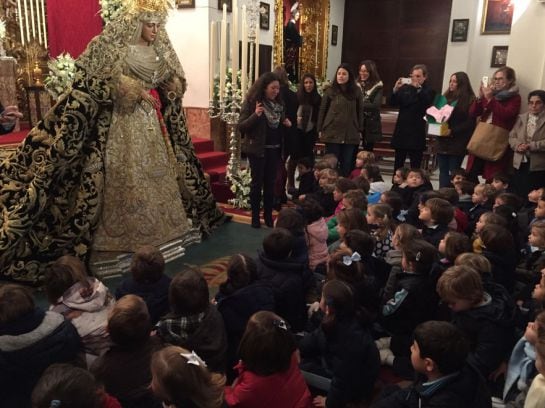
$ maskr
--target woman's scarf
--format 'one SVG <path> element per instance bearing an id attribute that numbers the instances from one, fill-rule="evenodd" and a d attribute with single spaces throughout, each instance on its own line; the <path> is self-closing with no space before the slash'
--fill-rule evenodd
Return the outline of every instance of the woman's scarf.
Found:
<path id="1" fill-rule="evenodd" d="M 499 101 L 503 101 L 508 99 L 518 94 L 519 94 L 519 90 L 517 86 L 514 86 L 507 90 L 494 91 L 494 95 L 495 99 Z"/>
<path id="2" fill-rule="evenodd" d="M 270 128 L 274 129 L 278 128 L 283 112 L 284 108 L 282 104 L 271 100 L 265 99 L 263 102 L 264 111 L 268 124 Z"/>

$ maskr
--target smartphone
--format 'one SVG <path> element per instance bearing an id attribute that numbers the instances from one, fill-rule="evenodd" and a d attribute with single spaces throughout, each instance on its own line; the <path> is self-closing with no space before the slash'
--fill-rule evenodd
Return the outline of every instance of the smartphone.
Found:
<path id="1" fill-rule="evenodd" d="M 411 78 L 407 77 L 403 78 L 401 78 L 401 82 L 404 86 L 405 84 L 410 85 L 412 81 L 411 82 Z"/>
<path id="2" fill-rule="evenodd" d="M 482 85 L 486 87 L 490 86 L 489 85 L 489 77 L 487 76 L 483 76 L 482 79 Z"/>

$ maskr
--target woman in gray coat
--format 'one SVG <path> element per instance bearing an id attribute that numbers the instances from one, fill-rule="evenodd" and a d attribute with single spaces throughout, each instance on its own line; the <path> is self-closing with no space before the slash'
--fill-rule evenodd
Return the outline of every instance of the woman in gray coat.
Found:
<path id="1" fill-rule="evenodd" d="M 509 143 L 511 148 L 514 152 L 513 161 L 513 165 L 515 172 L 511 185 L 513 192 L 522 197 L 527 197 L 529 191 L 543 187 L 545 187 L 545 90 L 536 90 L 529 93 L 528 98 L 528 112 L 519 115 L 515 124 L 509 135 Z"/>
<path id="2" fill-rule="evenodd" d="M 363 123 L 363 101 L 362 94 L 356 83 L 354 76 L 348 64 L 343 63 L 337 68 L 336 75 L 331 87 L 325 91 L 320 108 L 317 126 L 321 141 L 326 144 L 326 153 L 334 154 L 338 159 L 341 172 L 343 176 L 348 176 L 354 165 L 355 152 L 360 142 Z"/>

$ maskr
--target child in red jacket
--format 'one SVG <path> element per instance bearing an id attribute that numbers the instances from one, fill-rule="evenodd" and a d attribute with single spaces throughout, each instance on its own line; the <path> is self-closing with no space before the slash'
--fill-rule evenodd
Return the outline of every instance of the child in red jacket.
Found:
<path id="1" fill-rule="evenodd" d="M 295 342 L 287 324 L 282 318 L 271 312 L 262 311 L 254 314 L 249 320 L 239 348 L 240 363 L 235 367 L 239 374 L 233 385 L 225 388 L 225 400 L 229 407 L 247 407 L 274 408 L 278 407 L 291 408 L 308 408 L 312 406 L 310 393 L 298 365 L 299 360 Z"/>

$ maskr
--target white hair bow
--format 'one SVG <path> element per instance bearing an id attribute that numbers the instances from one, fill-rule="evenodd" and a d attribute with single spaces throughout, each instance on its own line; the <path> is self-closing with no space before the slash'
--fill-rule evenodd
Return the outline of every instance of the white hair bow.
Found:
<path id="1" fill-rule="evenodd" d="M 190 352 L 192 353 L 180 353 L 180 355 L 186 359 L 188 364 L 193 364 L 193 365 L 206 367 L 207 366 L 205 362 L 195 353 L 195 351 Z"/>
<path id="2" fill-rule="evenodd" d="M 361 260 L 361 257 L 359 253 L 357 252 L 355 252 L 350 256 L 347 255 L 343 256 L 342 261 L 344 265 L 349 266 L 353 263 L 351 262 L 357 262 Z"/>

